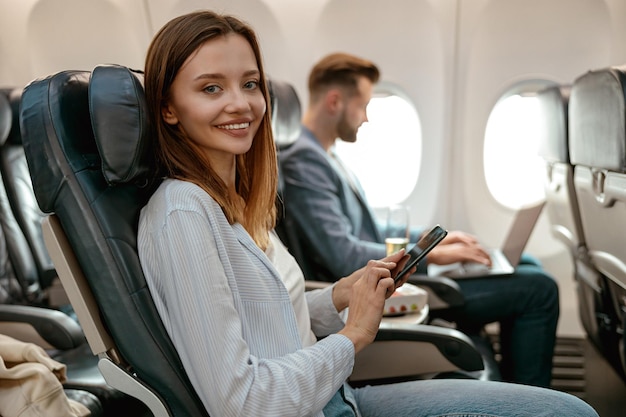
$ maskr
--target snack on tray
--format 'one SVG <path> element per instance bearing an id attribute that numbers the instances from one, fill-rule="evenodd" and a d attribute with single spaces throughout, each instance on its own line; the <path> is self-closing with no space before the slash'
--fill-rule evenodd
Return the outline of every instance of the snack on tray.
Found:
<path id="1" fill-rule="evenodd" d="M 385 301 L 384 314 L 385 316 L 389 316 L 420 312 L 427 302 L 428 295 L 426 291 L 414 285 L 406 283 L 395 291 L 393 295 Z"/>

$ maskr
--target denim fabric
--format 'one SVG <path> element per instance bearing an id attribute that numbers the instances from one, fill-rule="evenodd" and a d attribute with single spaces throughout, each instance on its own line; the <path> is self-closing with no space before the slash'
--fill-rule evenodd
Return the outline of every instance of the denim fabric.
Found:
<path id="1" fill-rule="evenodd" d="M 587 403 L 572 395 L 553 390 L 518 384 L 475 380 L 451 380 L 427 380 L 376 386 L 368 386 L 353 390 L 362 417 L 464 417 L 543 417 L 556 416 L 597 417 L 598 415 Z"/>
<path id="2" fill-rule="evenodd" d="M 557 284 L 540 266 L 538 261 L 529 255 L 525 254 L 513 275 L 503 277 L 468 279 L 457 280 L 465 299 L 465 304 L 460 308 L 442 312 L 432 311 L 431 316 L 440 317 L 457 323 L 459 329 L 467 333 L 476 332 L 486 324 L 494 322 L 500 322 L 500 339 L 502 360 L 500 369 L 504 380 L 545 387 L 550 387 L 553 356 L 559 312 L 559 297 Z"/>
<path id="3" fill-rule="evenodd" d="M 346 393 L 350 391 L 349 385 L 348 387 L 345 383 L 335 394 L 323 409 L 324 417 L 357 417 L 355 406 L 352 405 L 357 403 L 356 402 L 353 396 L 346 398 Z"/>

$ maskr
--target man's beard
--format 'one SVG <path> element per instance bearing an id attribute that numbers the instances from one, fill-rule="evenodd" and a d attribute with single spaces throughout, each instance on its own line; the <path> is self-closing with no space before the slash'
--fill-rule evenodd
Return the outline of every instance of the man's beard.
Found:
<path id="1" fill-rule="evenodd" d="M 357 138 L 357 134 L 358 128 L 354 128 L 349 125 L 346 120 L 345 115 L 342 115 L 338 123 L 337 129 L 338 137 L 346 142 L 352 143 L 356 142 Z"/>

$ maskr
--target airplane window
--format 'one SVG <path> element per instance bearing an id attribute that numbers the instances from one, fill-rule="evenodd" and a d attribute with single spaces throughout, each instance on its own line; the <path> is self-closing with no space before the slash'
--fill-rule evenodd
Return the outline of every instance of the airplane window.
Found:
<path id="1" fill-rule="evenodd" d="M 421 124 L 416 109 L 407 99 L 388 90 L 377 89 L 367 107 L 368 121 L 359 128 L 356 143 L 348 143 L 337 141 L 336 151 L 358 178 L 371 206 L 375 208 L 386 207 L 406 200 L 416 185 L 421 162 L 422 146 L 422 135 Z"/>
<path id="2" fill-rule="evenodd" d="M 525 205 L 529 205 L 542 201 L 545 197 L 543 185 L 544 165 L 538 154 L 538 143 L 539 107 L 538 102 L 533 93 L 511 93 L 497 102 L 488 119 L 484 141 L 484 172 L 488 188 L 494 198 L 502 204 L 510 208 L 515 209 Z"/>

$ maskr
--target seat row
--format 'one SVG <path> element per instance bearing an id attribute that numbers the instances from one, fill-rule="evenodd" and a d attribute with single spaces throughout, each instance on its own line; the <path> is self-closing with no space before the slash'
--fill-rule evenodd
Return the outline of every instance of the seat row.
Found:
<path id="1" fill-rule="evenodd" d="M 624 325 L 626 318 L 626 235 L 623 229 L 626 225 L 626 66 L 613 66 L 587 72 L 576 78 L 571 85 L 550 87 L 540 92 L 538 97 L 543 117 L 540 151 L 546 166 L 545 186 L 548 214 L 553 234 L 569 248 L 573 262 L 582 325 L 590 339 L 618 373 L 626 380 Z"/>
<path id="2" fill-rule="evenodd" d="M 57 276 L 56 270 L 45 246 L 41 225 L 45 215 L 39 208 L 32 186 L 29 168 L 26 160 L 19 123 L 19 111 L 23 88 L 0 88 L 0 275 L 2 279 L 0 291 L 0 334 L 7 335 L 24 342 L 32 342 L 44 348 L 53 359 L 67 366 L 67 372 L 64 387 L 69 398 L 77 400 L 88 407 L 92 416 L 118 415 L 123 412 L 138 413 L 145 408 L 138 401 L 107 384 L 98 368 L 97 360 L 86 341 L 83 331 L 76 321 L 68 299 Z"/>
<path id="3" fill-rule="evenodd" d="M 156 415 L 207 415 L 186 376 L 152 303 L 136 254 L 136 232 L 138 213 L 156 184 L 147 181 L 151 163 L 144 152 L 146 124 L 141 74 L 120 66 L 99 66 L 93 71 L 64 71 L 33 82 L 24 92 L 5 90 L 4 95 L 13 105 L 13 118 L 21 102 L 20 123 L 13 121 L 7 153 L 0 149 L 5 178 L 4 161 L 12 161 L 12 167 L 20 166 L 22 188 L 9 192 L 37 198 L 37 204 L 17 202 L 13 211 L 32 229 L 31 256 L 39 252 L 42 262 L 31 260 L 25 264 L 42 271 L 27 283 L 33 295 L 50 286 L 58 272 L 97 360 L 100 371 L 116 389 L 139 399 Z M 552 87 L 538 94 L 546 115 L 542 155 L 546 161 L 548 209 L 554 232 L 569 246 L 575 265 L 583 326 L 594 342 L 618 370 L 623 370 L 626 272 L 626 251 L 619 225 L 626 213 L 626 135 L 623 68 L 614 67 L 586 73 L 570 87 Z M 426 326 L 410 328 L 381 329 L 379 341 L 415 343 L 422 354 L 428 351 L 439 358 L 429 372 L 454 369 L 475 371 L 485 366 L 472 341 L 457 331 Z M 276 80 L 272 83 L 273 125 L 279 146 L 297 135 L 291 127 L 299 125 L 297 112 L 278 113 L 281 108 L 295 109 L 293 88 Z M 451 304 L 462 302 L 451 281 L 424 283 L 434 295 Z M 364 379 L 375 375 L 367 370 Z M 42 230 L 47 241 L 44 248 Z"/>

